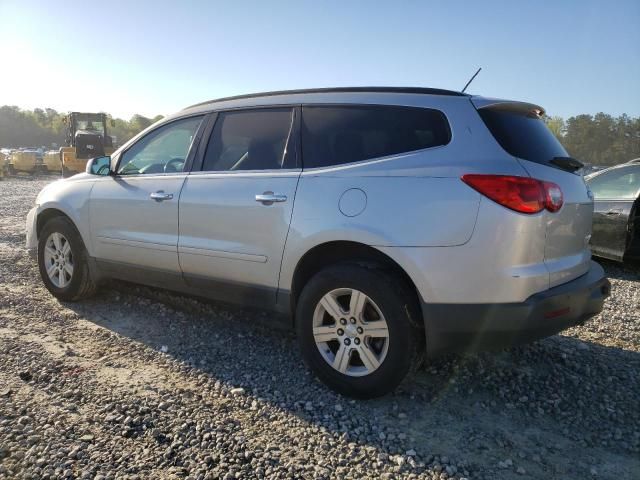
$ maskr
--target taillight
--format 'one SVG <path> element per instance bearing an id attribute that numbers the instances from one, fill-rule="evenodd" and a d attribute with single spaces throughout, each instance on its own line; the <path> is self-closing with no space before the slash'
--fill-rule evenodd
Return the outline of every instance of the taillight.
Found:
<path id="1" fill-rule="evenodd" d="M 520 213 L 533 214 L 546 209 L 551 212 L 557 212 L 563 205 L 563 196 L 560 187 L 555 183 L 538 180 L 528 177 L 497 175 L 468 174 L 461 177 L 464 182 L 479 192 L 497 203 Z"/>
<path id="2" fill-rule="evenodd" d="M 545 190 L 545 207 L 548 211 L 553 212 L 557 212 L 562 207 L 563 203 L 563 194 L 561 188 L 556 184 L 552 182 L 542 182 Z"/>

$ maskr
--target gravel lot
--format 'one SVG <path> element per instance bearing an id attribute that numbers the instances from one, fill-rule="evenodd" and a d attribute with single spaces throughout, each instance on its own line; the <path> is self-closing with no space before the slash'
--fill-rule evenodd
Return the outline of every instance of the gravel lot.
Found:
<path id="1" fill-rule="evenodd" d="M 59 303 L 43 287 L 36 267 L 24 250 L 24 219 L 39 190 L 53 178 L 25 178 L 0 180 L 0 478 L 191 479 L 218 478 L 448 478 L 489 479 L 523 478 L 622 479 L 640 478 L 640 269 L 604 263 L 614 289 L 603 313 L 583 326 L 526 347 L 474 356 L 447 358 L 427 365 L 391 395 L 374 401 L 350 401 L 329 391 L 304 368 L 292 333 L 271 321 L 267 313 L 235 309 L 162 291 L 120 283 L 109 284 L 92 300 L 76 304 Z"/>

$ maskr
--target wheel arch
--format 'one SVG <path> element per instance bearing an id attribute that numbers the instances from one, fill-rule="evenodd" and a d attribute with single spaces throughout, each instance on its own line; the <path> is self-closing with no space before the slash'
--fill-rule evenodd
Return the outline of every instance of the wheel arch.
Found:
<path id="1" fill-rule="evenodd" d="M 39 241 L 41 232 L 47 222 L 54 218 L 58 217 L 62 217 L 67 219 L 74 227 L 82 239 L 86 247 L 87 244 L 75 221 L 66 213 L 62 210 L 58 208 L 54 207 L 47 207 L 38 213 L 36 220 L 36 237 Z"/>
<path id="2" fill-rule="evenodd" d="M 386 254 L 375 248 L 362 243 L 351 241 L 329 241 L 315 246 L 307 251 L 298 261 L 294 270 L 290 290 L 290 299 L 291 318 L 295 324 L 295 312 L 298 299 L 306 283 L 318 272 L 327 266 L 339 263 L 358 263 L 364 265 L 375 266 L 384 270 L 395 276 L 401 281 L 405 283 L 411 297 L 414 301 L 416 311 L 415 315 L 420 315 L 416 320 L 422 329 L 424 325 L 420 305 L 420 295 L 414 282 L 405 270 L 393 259 Z"/>

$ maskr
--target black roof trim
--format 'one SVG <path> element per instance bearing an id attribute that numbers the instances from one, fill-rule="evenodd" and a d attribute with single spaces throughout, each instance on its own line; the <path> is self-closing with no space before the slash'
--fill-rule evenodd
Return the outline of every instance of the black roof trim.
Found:
<path id="1" fill-rule="evenodd" d="M 264 97 L 283 95 L 321 93 L 349 93 L 360 92 L 383 93 L 397 93 L 422 94 L 452 96 L 471 96 L 468 94 L 456 91 L 434 88 L 412 87 L 336 87 L 334 88 L 322 88 L 291 90 L 275 91 L 224 97 L 203 102 L 192 105 L 185 108 L 191 108 L 224 101 Z"/>

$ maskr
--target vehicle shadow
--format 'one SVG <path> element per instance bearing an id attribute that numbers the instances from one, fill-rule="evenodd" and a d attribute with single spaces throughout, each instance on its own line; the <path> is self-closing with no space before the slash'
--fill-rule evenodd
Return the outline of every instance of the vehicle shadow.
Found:
<path id="1" fill-rule="evenodd" d="M 438 461 L 440 455 L 472 464 L 493 465 L 506 458 L 516 458 L 531 474 L 547 475 L 562 465 L 561 473 L 581 476 L 589 473 L 588 460 L 577 464 L 565 462 L 576 448 L 607 459 L 600 471 L 610 468 L 613 475 L 640 468 L 640 462 L 628 453 L 638 451 L 640 423 L 637 407 L 633 419 L 627 416 L 640 397 L 640 353 L 583 341 L 573 337 L 557 336 L 529 345 L 493 353 L 451 356 L 428 362 L 390 395 L 370 401 L 349 400 L 327 389 L 304 366 L 291 329 L 284 321 L 274 322 L 270 313 L 233 308 L 160 290 L 121 283 L 106 288 L 93 300 L 66 306 L 91 322 L 170 357 L 184 367 L 186 372 L 208 378 L 204 390 L 216 384 L 229 388 L 242 387 L 248 395 L 336 434 L 346 435 L 349 440 L 387 454 L 403 454 L 412 449 L 426 463 Z M 495 477 L 508 478 L 513 471 L 496 470 Z M 615 389 L 623 383 L 627 388 Z"/>

